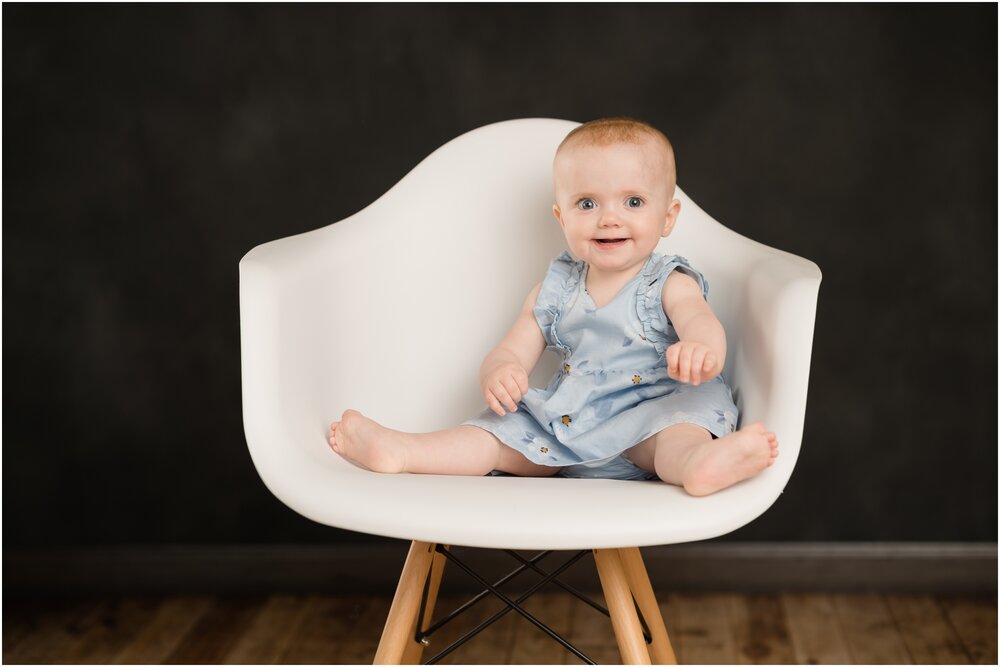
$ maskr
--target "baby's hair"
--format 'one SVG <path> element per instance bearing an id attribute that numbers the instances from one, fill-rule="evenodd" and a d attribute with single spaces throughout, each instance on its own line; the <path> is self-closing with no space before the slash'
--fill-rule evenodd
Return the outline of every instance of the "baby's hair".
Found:
<path id="1" fill-rule="evenodd" d="M 662 141 L 672 155 L 673 147 L 668 138 L 659 130 L 646 122 L 626 117 L 612 117 L 590 121 L 573 129 L 563 140 L 559 146 L 557 153 L 567 144 L 573 142 L 580 142 L 586 145 L 595 145 L 602 146 L 620 143 L 639 143 L 642 139 L 651 137 Z"/>
<path id="2" fill-rule="evenodd" d="M 665 150 L 664 155 L 667 166 L 668 192 L 672 198 L 676 185 L 676 160 L 672 144 L 662 132 L 646 122 L 627 117 L 611 117 L 590 121 L 575 128 L 563 139 L 556 151 L 557 158 L 562 150 L 569 144 L 580 144 L 584 146 L 596 146 L 603 147 L 621 143 L 639 144 L 646 138 L 659 143 Z"/>

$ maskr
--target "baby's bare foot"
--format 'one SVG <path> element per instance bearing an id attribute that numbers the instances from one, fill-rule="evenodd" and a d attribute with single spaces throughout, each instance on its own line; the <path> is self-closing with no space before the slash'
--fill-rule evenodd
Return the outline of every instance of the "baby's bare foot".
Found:
<path id="1" fill-rule="evenodd" d="M 386 473 L 398 473 L 404 470 L 406 461 L 405 448 L 402 438 L 404 434 L 384 427 L 354 410 L 348 410 L 343 413 L 341 421 L 332 423 L 328 435 L 329 444 L 334 451 L 355 464 L 372 471 Z"/>
<path id="2" fill-rule="evenodd" d="M 717 440 L 706 441 L 695 450 L 686 464 L 683 486 L 690 495 L 701 496 L 710 494 L 754 476 L 773 463 L 778 454 L 778 445 L 775 433 L 767 432 L 762 422 L 754 422 L 731 434 Z"/>

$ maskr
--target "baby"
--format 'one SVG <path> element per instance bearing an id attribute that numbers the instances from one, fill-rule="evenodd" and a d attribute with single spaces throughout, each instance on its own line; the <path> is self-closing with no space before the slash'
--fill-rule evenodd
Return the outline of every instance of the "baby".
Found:
<path id="1" fill-rule="evenodd" d="M 676 175 L 672 144 L 659 130 L 637 120 L 617 118 L 593 121 L 572 130 L 557 149 L 553 167 L 555 214 L 570 248 L 551 263 L 543 280 L 529 292 L 516 322 L 482 364 L 478 378 L 488 407 L 481 415 L 454 428 L 428 433 L 407 433 L 389 429 L 350 409 L 331 425 L 328 437 L 332 450 L 360 466 L 376 472 L 484 475 L 496 471 L 524 476 L 595 477 L 662 481 L 681 486 L 691 495 L 707 495 L 751 477 L 772 464 L 778 453 L 776 436 L 757 421 L 736 431 L 737 409 L 721 376 L 727 349 L 724 329 L 707 303 L 708 282 L 682 257 L 656 254 L 657 242 L 671 233 L 680 212 L 680 201 L 674 198 Z M 547 347 L 562 355 L 562 366 L 545 389 L 529 388 L 528 376 Z"/>

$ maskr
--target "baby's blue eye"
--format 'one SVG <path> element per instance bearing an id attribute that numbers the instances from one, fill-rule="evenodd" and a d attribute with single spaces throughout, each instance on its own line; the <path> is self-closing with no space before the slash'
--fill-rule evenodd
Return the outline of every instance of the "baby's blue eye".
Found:
<path id="1" fill-rule="evenodd" d="M 596 208 L 596 204 L 593 199 L 587 198 L 583 198 L 578 203 L 578 207 L 584 210 L 591 210 Z"/>
<path id="2" fill-rule="evenodd" d="M 634 196 L 627 198 L 626 205 L 631 208 L 638 208 L 643 204 L 643 200 L 639 197 Z"/>

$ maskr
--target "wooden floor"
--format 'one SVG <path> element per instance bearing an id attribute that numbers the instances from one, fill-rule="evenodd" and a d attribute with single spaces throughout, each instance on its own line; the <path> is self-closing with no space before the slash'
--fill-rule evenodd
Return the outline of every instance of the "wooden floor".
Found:
<path id="1" fill-rule="evenodd" d="M 277 595 L 253 597 L 201 596 L 58 600 L 3 600 L 3 663 L 196 664 L 319 664 L 370 664 L 390 602 L 389 598 Z M 997 595 L 967 596 L 816 594 L 768 595 L 716 594 L 661 594 L 661 608 L 680 663 L 776 664 L 997 664 Z M 581 664 L 578 660 L 514 612 L 444 659 L 442 664 Z M 539 594 L 524 606 L 599 663 L 620 663 L 607 618 L 568 594 Z M 503 606 L 488 598 L 434 636 L 424 659 L 443 649 L 455 638 Z M 437 613 L 448 612 L 466 598 L 440 597 Z"/>

